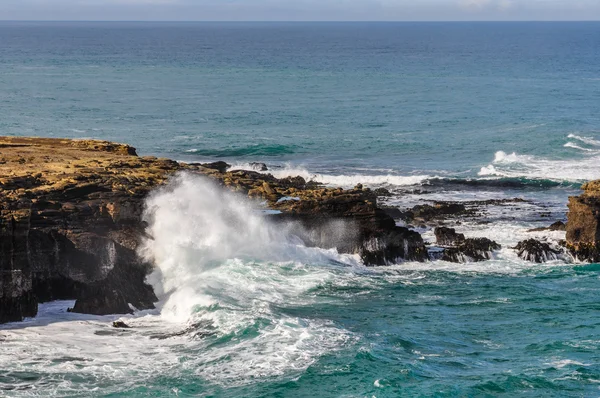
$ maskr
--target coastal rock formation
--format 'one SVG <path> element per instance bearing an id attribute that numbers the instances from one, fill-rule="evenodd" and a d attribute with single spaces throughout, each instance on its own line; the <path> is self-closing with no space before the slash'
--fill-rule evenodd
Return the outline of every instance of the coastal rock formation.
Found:
<path id="1" fill-rule="evenodd" d="M 574 197 L 570 197 L 568 206 L 569 210 L 566 231 L 566 246 L 573 256 L 581 261 L 600 262 L 600 180 L 585 183 L 582 187 L 584 191 L 582 195 Z"/>
<path id="2" fill-rule="evenodd" d="M 15 321 L 36 314 L 38 301 L 77 298 L 73 311 L 97 314 L 132 312 L 131 305 L 139 309 L 152 308 L 156 298 L 151 287 L 143 283 L 150 265 L 141 263 L 136 254 L 137 238 L 144 230 L 139 221 L 143 206 L 143 199 L 152 188 L 166 179 L 168 174 L 183 168 L 178 163 L 165 159 L 136 157 L 135 149 L 130 146 L 99 141 L 19 138 L 0 138 L 0 258 L 2 278 L 0 294 L 0 322 Z"/>
<path id="3" fill-rule="evenodd" d="M 459 244 L 465 241 L 465 237 L 464 234 L 456 233 L 455 229 L 446 227 L 438 227 L 434 229 L 434 233 L 436 237 L 437 244 L 441 246 L 454 246 Z"/>
<path id="4" fill-rule="evenodd" d="M 556 260 L 561 252 L 560 250 L 552 247 L 549 243 L 540 241 L 535 239 L 529 239 L 524 241 L 519 242 L 515 248 L 519 257 L 527 261 L 538 263 L 543 263 L 552 260 Z"/>
<path id="5" fill-rule="evenodd" d="M 442 250 L 433 252 L 433 259 L 440 259 L 444 261 L 459 263 L 475 261 L 478 262 L 491 259 L 493 251 L 501 249 L 501 245 L 487 238 L 465 238 L 464 234 L 456 232 L 455 228 L 441 227 L 434 228 L 434 234 L 436 238 L 436 242 Z"/>
<path id="6" fill-rule="evenodd" d="M 475 261 L 476 262 L 491 260 L 493 251 L 501 249 L 501 246 L 497 243 L 487 238 L 467 238 L 454 246 L 445 248 L 441 259 L 444 261 L 459 263 Z"/>
<path id="7" fill-rule="evenodd" d="M 172 160 L 137 156 L 134 147 L 102 141 L 0 137 L 0 274 L 0 322 L 18 321 L 25 317 L 36 315 L 38 302 L 60 299 L 77 299 L 72 311 L 93 314 L 127 313 L 137 309 L 152 308 L 157 298 L 145 279 L 152 265 L 142 262 L 136 253 L 141 238 L 145 233 L 145 226 L 141 220 L 145 199 L 151 190 L 166 181 L 171 174 L 183 171 L 204 175 L 226 188 L 265 202 L 274 214 L 270 216 L 276 222 L 284 222 L 308 244 L 328 248 L 336 248 L 341 252 L 359 254 L 367 265 L 385 264 L 402 260 L 426 260 L 427 254 L 423 241 L 418 233 L 396 225 L 393 219 L 377 206 L 376 193 L 361 187 L 350 190 L 327 188 L 301 177 L 276 178 L 269 174 L 243 170 L 227 171 L 230 166 L 223 162 L 203 165 L 178 163 Z"/>

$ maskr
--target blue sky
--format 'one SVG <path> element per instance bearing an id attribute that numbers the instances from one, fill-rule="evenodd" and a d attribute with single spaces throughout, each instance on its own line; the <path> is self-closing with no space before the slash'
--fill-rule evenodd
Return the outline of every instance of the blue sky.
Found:
<path id="1" fill-rule="evenodd" d="M 0 20 L 272 20 L 398 20 L 402 21 L 423 20 L 600 20 L 600 0 L 0 0 Z"/>

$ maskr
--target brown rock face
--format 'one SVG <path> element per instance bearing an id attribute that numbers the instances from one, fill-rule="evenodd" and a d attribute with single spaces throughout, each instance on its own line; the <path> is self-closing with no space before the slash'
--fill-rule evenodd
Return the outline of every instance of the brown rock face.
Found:
<path id="1" fill-rule="evenodd" d="M 568 206 L 569 208 L 567 225 L 566 230 L 567 249 L 580 260 L 596 262 L 600 261 L 600 181 L 593 181 L 583 185 L 584 194 L 576 197 L 570 197 Z"/>
<path id="2" fill-rule="evenodd" d="M 18 138 L 0 138 L 0 268 L 2 278 L 0 293 L 0 322 L 17 321 L 36 314 L 38 301 L 61 299 L 77 299 L 74 311 L 98 314 L 131 312 L 130 303 L 138 308 L 152 308 L 156 298 L 150 286 L 145 285 L 144 281 L 149 265 L 140 263 L 136 255 L 137 239 L 144 227 L 139 223 L 144 198 L 151 188 L 165 180 L 169 174 L 182 168 L 176 162 L 151 158 L 138 158 L 133 147 L 101 141 Z"/>
<path id="3" fill-rule="evenodd" d="M 131 306 L 140 309 L 152 308 L 157 298 L 145 278 L 152 266 L 141 261 L 135 253 L 146 228 L 141 219 L 145 198 L 152 189 L 166 181 L 170 174 L 182 171 L 203 174 L 225 187 L 244 195 L 266 201 L 269 207 L 282 212 L 272 217 L 284 222 L 290 222 L 306 244 L 335 249 L 345 253 L 359 253 L 367 265 L 376 265 L 405 260 L 426 260 L 428 254 L 419 233 L 395 225 L 393 219 L 377 206 L 375 194 L 368 189 L 357 188 L 350 190 L 327 188 L 299 177 L 280 179 L 253 171 L 226 171 L 226 168 L 202 165 L 180 164 L 172 160 L 137 156 L 133 147 L 103 141 L 0 137 L 0 322 L 17 321 L 36 314 L 38 302 L 60 299 L 77 299 L 73 311 L 94 314 L 127 313 L 132 311 Z"/>

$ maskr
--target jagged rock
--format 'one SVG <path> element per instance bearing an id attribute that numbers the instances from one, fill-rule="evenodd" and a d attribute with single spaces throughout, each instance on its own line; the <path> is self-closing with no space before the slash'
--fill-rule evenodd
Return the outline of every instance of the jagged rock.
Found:
<path id="1" fill-rule="evenodd" d="M 582 195 L 569 198 L 569 211 L 567 215 L 568 220 L 566 230 L 566 247 L 572 255 L 581 261 L 600 262 L 600 180 L 585 183 L 582 187 L 584 191 Z"/>
<path id="2" fill-rule="evenodd" d="M 443 227 L 437 227 L 434 231 L 436 238 L 437 244 L 441 246 L 453 246 L 458 245 L 465 241 L 465 236 L 462 234 L 456 233 L 455 229 L 451 228 Z"/>
<path id="3" fill-rule="evenodd" d="M 486 238 L 467 238 L 455 247 L 445 248 L 442 256 L 442 260 L 446 261 L 460 263 L 465 262 L 476 261 L 474 262 L 485 261 L 491 259 L 493 251 L 501 249 L 501 247 L 498 243 Z"/>
<path id="4" fill-rule="evenodd" d="M 249 163 L 249 165 L 253 170 L 258 171 L 268 171 L 268 168 L 266 164 L 264 163 L 256 162 L 253 162 Z"/>
<path id="5" fill-rule="evenodd" d="M 553 248 L 549 243 L 539 241 L 535 239 L 530 239 L 519 242 L 515 248 L 519 257 L 527 261 L 538 263 L 543 263 L 552 260 L 556 260 L 561 251 Z"/>
<path id="6" fill-rule="evenodd" d="M 227 163 L 223 161 L 216 161 L 218 162 L 206 163 L 200 165 L 205 168 L 210 169 L 216 170 L 221 173 L 225 173 L 232 166 Z"/>
<path id="7" fill-rule="evenodd" d="M 427 260 L 427 251 L 420 234 L 405 228 L 396 226 L 394 220 L 377 206 L 373 192 L 360 189 L 345 191 L 337 189 L 324 189 L 316 191 L 309 191 L 299 194 L 299 200 L 278 202 L 272 207 L 283 213 L 271 216 L 275 221 L 286 222 L 295 221 L 300 223 L 291 230 L 307 244 L 325 248 L 336 248 L 341 253 L 359 253 L 366 265 L 384 265 L 405 260 L 422 261 Z"/>

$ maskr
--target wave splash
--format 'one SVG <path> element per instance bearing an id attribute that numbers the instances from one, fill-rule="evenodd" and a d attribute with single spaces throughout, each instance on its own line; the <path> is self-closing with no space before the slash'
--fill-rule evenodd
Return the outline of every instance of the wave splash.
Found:
<path id="1" fill-rule="evenodd" d="M 221 189 L 203 177 L 182 174 L 148 199 L 145 216 L 150 237 L 143 244 L 140 254 L 156 265 L 156 271 L 148 277 L 160 300 L 159 307 L 162 320 L 183 324 L 195 329 L 196 335 L 209 336 L 221 342 L 218 348 L 204 350 L 201 355 L 203 361 L 198 363 L 198 372 L 208 379 L 225 377 L 229 383 L 249 381 L 254 377 L 275 376 L 291 370 L 303 370 L 322 354 L 341 346 L 351 338 L 350 334 L 326 321 L 293 317 L 281 312 L 281 307 L 311 305 L 314 300 L 308 291 L 338 278 L 339 271 L 334 264 L 360 265 L 358 258 L 350 255 L 340 255 L 336 251 L 306 247 L 282 227 L 270 225 L 248 200 Z"/>

